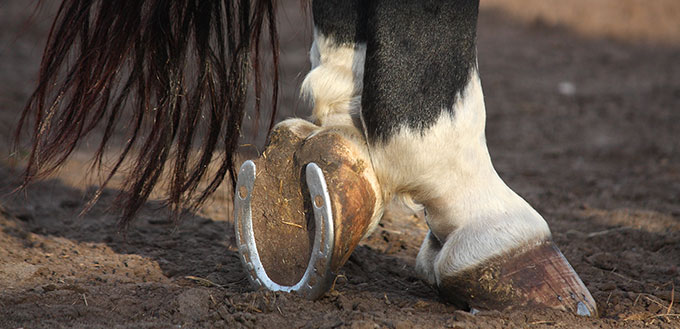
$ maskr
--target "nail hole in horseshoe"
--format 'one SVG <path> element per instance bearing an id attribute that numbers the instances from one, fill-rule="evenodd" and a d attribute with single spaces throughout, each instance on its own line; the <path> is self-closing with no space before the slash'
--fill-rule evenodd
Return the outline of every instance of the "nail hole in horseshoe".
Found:
<path id="1" fill-rule="evenodd" d="M 316 275 L 312 274 L 309 278 L 308 280 L 308 284 L 310 287 L 311 288 L 316 285 Z"/>
<path id="2" fill-rule="evenodd" d="M 324 203 L 324 201 L 321 195 L 316 195 L 314 198 L 314 203 L 317 208 L 319 208 L 323 207 Z"/>
<path id="3" fill-rule="evenodd" d="M 243 185 L 239 187 L 238 191 L 239 197 L 243 200 L 245 200 L 247 196 L 248 190 L 246 186 Z"/>

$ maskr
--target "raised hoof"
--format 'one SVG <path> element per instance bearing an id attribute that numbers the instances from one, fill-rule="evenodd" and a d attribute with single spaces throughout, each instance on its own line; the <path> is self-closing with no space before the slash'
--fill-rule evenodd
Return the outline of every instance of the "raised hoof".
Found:
<path id="1" fill-rule="evenodd" d="M 567 311 L 583 316 L 597 316 L 596 304 L 586 287 L 563 255 L 551 240 L 519 249 L 504 255 L 495 257 L 474 268 L 441 279 L 438 289 L 442 297 L 460 307 L 482 310 L 500 310 L 512 308 L 535 307 L 544 307 Z"/>
<path id="2" fill-rule="evenodd" d="M 248 273 L 249 279 L 254 286 L 274 291 L 296 291 L 310 299 L 316 299 L 328 290 L 331 282 L 330 263 L 333 252 L 333 246 L 334 236 L 332 215 L 328 206 L 330 202 L 326 185 L 323 174 L 317 165 L 311 162 L 307 167 L 306 172 L 307 182 L 312 199 L 316 201 L 313 207 L 315 221 L 314 240 L 308 263 L 304 273 L 297 283 L 290 285 L 277 283 L 270 278 L 261 260 L 254 233 L 251 203 L 256 175 L 256 167 L 253 161 L 246 161 L 240 169 L 235 198 L 235 227 L 237 243 L 242 262 Z M 277 272 L 276 267 L 268 270 Z"/>
<path id="3" fill-rule="evenodd" d="M 276 291 L 295 291 L 310 299 L 319 298 L 329 289 L 337 271 L 344 263 L 367 230 L 376 205 L 376 196 L 365 176 L 373 173 L 352 151 L 352 143 L 336 134 L 317 134 L 313 137 L 305 139 L 286 127 L 275 129 L 263 156 L 254 161 L 246 161 L 240 169 L 234 199 L 235 231 L 240 256 L 251 283 L 256 287 Z"/>

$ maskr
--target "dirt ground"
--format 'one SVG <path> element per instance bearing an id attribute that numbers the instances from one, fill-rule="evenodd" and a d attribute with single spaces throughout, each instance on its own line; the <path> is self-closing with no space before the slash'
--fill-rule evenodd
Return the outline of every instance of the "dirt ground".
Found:
<path id="1" fill-rule="evenodd" d="M 555 311 L 483 312 L 473 315 L 442 302 L 432 289 L 417 279 L 412 267 L 427 226 L 419 217 L 398 212 L 387 215 L 376 232 L 358 248 L 340 272 L 333 290 L 319 301 L 308 301 L 292 294 L 252 291 L 241 267 L 234 244 L 230 197 L 226 189 L 219 190 L 208 205 L 175 226 L 156 201 L 149 202 L 125 236 L 117 231 L 115 209 L 109 209 L 116 192 L 115 185 L 87 215 L 77 216 L 93 189 L 87 165 L 91 149 L 85 144 L 57 176 L 33 185 L 27 190 L 14 193 L 25 149 L 9 154 L 10 133 L 32 88 L 52 7 L 30 20 L 32 2 L 13 0 L 0 2 L 0 226 L 0 328 L 197 328 L 201 327 L 314 328 L 680 328 L 680 44 L 583 36 L 566 25 L 555 27 L 542 20 L 517 21 L 497 9 L 482 9 L 479 24 L 479 62 L 488 111 L 487 140 L 496 168 L 509 185 L 527 199 L 549 222 L 555 241 L 591 291 L 600 310 L 600 318 L 583 318 Z M 301 18 L 291 11 L 281 17 L 288 27 L 283 36 L 284 91 L 281 117 L 308 113 L 297 95 L 297 85 L 307 68 L 309 37 Z"/>

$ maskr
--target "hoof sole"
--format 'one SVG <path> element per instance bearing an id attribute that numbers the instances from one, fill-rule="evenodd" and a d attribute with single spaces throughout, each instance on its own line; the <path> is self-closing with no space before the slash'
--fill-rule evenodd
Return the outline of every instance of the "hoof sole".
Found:
<path id="1" fill-rule="evenodd" d="M 337 271 L 347 260 L 354 249 L 370 228 L 379 203 L 379 196 L 371 182 L 375 181 L 372 169 L 354 142 L 335 132 L 321 132 L 306 138 L 288 127 L 284 126 L 274 130 L 264 154 L 255 161 L 246 161 L 240 169 L 234 198 L 234 212 L 236 237 L 241 259 L 251 282 L 255 287 L 278 291 L 296 291 L 310 299 L 316 299 L 329 289 Z"/>
<path id="2" fill-rule="evenodd" d="M 334 276 L 330 271 L 330 266 L 334 240 L 333 217 L 329 207 L 331 204 L 327 186 L 321 169 L 314 163 L 308 164 L 306 168 L 306 178 L 311 200 L 314 200 L 313 204 L 315 224 L 314 241 L 308 265 L 301 279 L 295 285 L 287 285 L 276 283 L 270 278 L 261 261 L 253 229 L 251 201 L 256 175 L 256 167 L 253 161 L 246 161 L 242 166 L 239 172 L 235 198 L 235 227 L 237 244 L 241 260 L 248 274 L 248 278 L 254 286 L 274 291 L 297 292 L 310 299 L 317 299 L 328 290 Z"/>

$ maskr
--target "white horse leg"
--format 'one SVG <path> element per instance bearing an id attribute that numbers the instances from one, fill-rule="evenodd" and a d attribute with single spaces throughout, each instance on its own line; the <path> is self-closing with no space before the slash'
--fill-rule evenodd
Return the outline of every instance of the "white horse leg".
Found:
<path id="1" fill-rule="evenodd" d="M 418 271 L 432 284 L 438 283 L 441 278 L 476 264 L 483 260 L 526 243 L 543 240 L 550 237 L 548 226 L 540 215 L 502 181 L 493 168 L 484 137 L 485 111 L 481 85 L 477 75 L 474 71 L 469 83 L 454 106 L 455 115 L 444 112 L 432 127 L 422 133 L 403 128 L 386 143 L 372 145 L 372 155 L 379 178 L 385 189 L 410 195 L 415 201 L 424 205 L 427 212 L 427 221 L 431 230 L 424 243 L 417 262 Z M 450 252 L 453 247 L 456 251 Z"/>
<path id="2" fill-rule="evenodd" d="M 487 148 L 484 134 L 485 110 L 481 85 L 477 72 L 473 69 L 469 82 L 454 105 L 453 115 L 444 111 L 431 128 L 416 132 L 403 127 L 385 142 L 371 144 L 371 153 L 378 178 L 387 193 L 399 193 L 407 195 L 425 206 L 430 229 L 418 255 L 416 269 L 425 281 L 437 287 L 446 298 L 460 305 L 487 308 L 541 304 L 587 314 L 595 313 L 595 305 L 592 298 L 571 268 L 551 242 L 551 234 L 545 221 L 534 209 L 503 182 L 494 169 Z M 540 273 L 528 285 L 535 285 L 548 290 L 530 291 L 520 282 L 505 282 L 506 270 L 523 266 L 535 260 L 543 263 L 530 265 L 540 268 Z M 568 282 L 544 282 L 563 278 Z M 560 286 L 545 288 L 546 283 Z"/>

